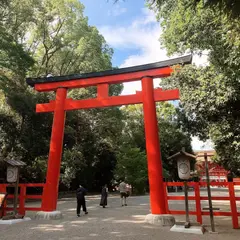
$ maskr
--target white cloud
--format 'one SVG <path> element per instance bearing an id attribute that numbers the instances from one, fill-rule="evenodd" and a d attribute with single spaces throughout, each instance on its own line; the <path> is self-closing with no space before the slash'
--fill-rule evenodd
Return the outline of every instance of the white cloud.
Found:
<path id="1" fill-rule="evenodd" d="M 192 142 L 191 142 L 193 150 L 213 150 L 214 148 L 214 144 L 210 141 L 212 140 L 207 140 L 206 142 L 200 141 L 198 137 L 192 137 Z"/>
<path id="2" fill-rule="evenodd" d="M 204 51 L 200 54 L 202 55 L 196 54 L 194 54 L 193 57 L 193 63 L 197 65 L 198 66 L 207 66 L 209 64 L 208 59 L 208 51 Z"/>
<path id="3" fill-rule="evenodd" d="M 111 16 L 112 16 L 116 17 L 121 15 L 127 12 L 127 8 L 120 7 L 119 5 L 114 4 L 112 9 L 108 11 L 108 15 Z"/>
<path id="4" fill-rule="evenodd" d="M 166 50 L 162 49 L 160 45 L 159 38 L 161 30 L 159 24 L 156 20 L 153 12 L 147 9 L 142 9 L 142 16 L 136 19 L 134 19 L 130 25 L 126 27 L 118 26 L 108 26 L 100 27 L 100 31 L 103 35 L 108 43 L 113 47 L 119 49 L 132 49 L 140 51 L 135 55 L 131 55 L 119 66 L 120 68 L 138 65 L 150 63 L 164 60 L 168 58 L 166 54 Z M 137 90 L 141 90 L 141 85 L 139 81 L 133 82 L 124 84 L 123 94 L 129 94 L 133 93 Z M 155 86 L 159 86 L 159 80 L 155 80 Z"/>
<path id="5" fill-rule="evenodd" d="M 106 26 L 98 28 L 104 36 L 106 40 L 112 47 L 120 49 L 135 49 L 139 50 L 139 54 L 130 56 L 127 58 L 121 66 L 122 67 L 133 65 L 137 65 L 161 60 L 166 58 L 166 51 L 160 49 L 160 44 L 158 40 L 160 35 L 161 30 L 159 24 L 155 21 L 154 13 L 149 10 L 148 11 L 144 9 L 142 12 L 143 13 L 141 17 L 134 20 L 132 22 L 129 26 Z"/>
<path id="6" fill-rule="evenodd" d="M 162 48 L 160 44 L 159 39 L 161 32 L 160 24 L 156 20 L 154 12 L 146 8 L 143 8 L 141 16 L 133 20 L 129 26 L 104 26 L 99 28 L 100 32 L 102 33 L 106 40 L 113 48 L 122 49 L 131 49 L 138 50 L 138 54 L 128 56 L 119 67 L 121 68 L 126 67 L 139 65 L 154 62 L 166 60 L 168 59 L 166 50 Z M 124 84 L 124 89 L 122 94 L 133 94 L 137 90 L 141 90 L 141 85 L 139 81 L 135 82 L 127 83 Z M 207 53 L 208 52 L 204 51 L 202 56 L 196 55 L 196 53 L 193 57 L 193 62 L 198 66 L 204 66 L 208 64 L 208 58 Z M 159 80 L 155 80 L 155 86 L 159 86 Z"/>
<path id="7" fill-rule="evenodd" d="M 150 10 L 147 8 L 142 8 L 142 10 L 141 10 L 144 17 L 140 17 L 140 18 L 134 20 L 132 24 L 132 26 L 136 26 L 138 27 L 140 25 L 145 25 L 149 23 L 157 23 L 156 18 L 154 12 Z"/>
<path id="8" fill-rule="evenodd" d="M 159 24 L 156 20 L 155 16 L 153 12 L 147 9 L 142 9 L 142 16 L 138 18 L 133 20 L 129 26 L 108 26 L 100 27 L 99 29 L 101 33 L 105 38 L 109 45 L 116 49 L 120 49 L 138 50 L 138 54 L 128 56 L 119 67 L 121 68 L 126 67 L 133 66 L 150 63 L 154 62 L 161 61 L 168 59 L 166 50 L 161 48 L 160 44 L 159 39 L 161 33 L 161 29 Z M 192 137 L 192 146 L 194 150 L 207 150 L 213 149 L 213 145 L 210 141 L 204 142 L 200 141 L 197 137 Z M 123 95 L 129 94 L 133 94 L 137 91 L 141 91 L 141 85 L 140 81 L 135 81 L 137 82 L 124 83 Z M 206 65 L 207 61 L 207 52 L 201 57 L 194 54 L 193 61 L 197 66 Z M 154 85 L 155 87 L 159 86 L 160 79 L 154 79 Z"/>

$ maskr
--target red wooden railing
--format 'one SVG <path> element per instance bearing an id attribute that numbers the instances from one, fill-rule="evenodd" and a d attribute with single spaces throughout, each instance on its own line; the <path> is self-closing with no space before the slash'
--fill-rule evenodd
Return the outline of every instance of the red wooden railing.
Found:
<path id="1" fill-rule="evenodd" d="M 25 215 L 25 212 L 28 211 L 40 211 L 41 209 L 41 207 L 26 207 L 25 204 L 26 199 L 37 199 L 41 200 L 42 199 L 42 195 L 27 195 L 27 188 L 34 188 L 39 187 L 43 188 L 44 187 L 44 183 L 35 183 L 31 184 L 27 183 L 29 184 L 19 184 L 20 192 L 18 196 L 19 201 L 18 202 L 18 213 L 22 215 Z M 0 192 L 7 192 L 7 187 L 15 187 L 11 184 L 0 184 Z M 13 210 L 13 207 L 8 207 L 6 203 L 4 205 L 3 215 L 7 214 L 6 213 L 6 211 L 10 211 Z M 14 197 L 14 195 L 8 195 L 7 199 L 13 199 Z"/>
<path id="2" fill-rule="evenodd" d="M 228 187 L 229 196 L 212 196 L 212 200 L 230 201 L 231 212 L 218 211 L 214 211 L 214 216 L 231 216 L 232 218 L 232 224 L 234 229 L 238 229 L 239 227 L 238 217 L 240 216 L 240 212 L 237 211 L 237 206 L 236 201 L 240 201 L 240 197 L 236 197 L 235 195 L 235 191 L 234 186 L 239 185 L 240 187 L 240 182 L 211 182 L 210 185 L 213 186 L 223 186 Z M 197 219 L 197 220 L 201 225 L 202 223 L 202 216 L 209 215 L 210 215 L 210 211 L 202 211 L 201 204 L 201 200 L 208 200 L 208 196 L 201 196 L 200 193 L 200 187 L 206 187 L 208 183 L 204 182 L 188 182 L 188 186 L 194 188 L 194 196 L 189 196 L 188 199 L 191 200 L 195 200 L 195 207 L 196 205 L 195 211 L 190 211 L 189 214 L 192 215 L 196 215 Z M 167 198 L 165 201 L 167 208 L 167 212 L 168 214 L 179 215 L 183 215 L 185 214 L 185 210 L 170 210 L 169 207 L 168 200 L 183 200 L 186 198 L 183 196 L 170 196 L 166 194 Z M 167 186 L 184 186 L 183 182 L 165 182 L 165 190 Z"/>
<path id="3" fill-rule="evenodd" d="M 239 227 L 238 217 L 240 216 L 240 212 L 237 211 L 237 206 L 236 202 L 240 201 L 240 197 L 236 197 L 235 194 L 234 186 L 240 186 L 240 182 L 211 182 L 211 186 L 223 186 L 228 187 L 229 196 L 212 196 L 212 200 L 230 201 L 231 211 L 227 212 L 221 211 L 214 211 L 214 216 L 232 216 L 232 224 L 234 229 L 240 228 Z M 204 182 L 188 182 L 188 186 L 194 188 L 194 196 L 189 196 L 188 199 L 191 200 L 195 200 L 195 211 L 190 211 L 189 214 L 192 215 L 196 215 L 197 221 L 202 225 L 202 216 L 210 215 L 210 211 L 202 211 L 201 204 L 201 200 L 208 200 L 208 196 L 201 196 L 200 191 L 200 187 L 206 187 L 208 183 Z M 36 187 L 41 187 L 43 188 L 45 184 L 41 183 L 34 183 L 32 184 L 19 184 L 20 189 L 20 193 L 18 197 L 19 200 L 18 209 L 19 214 L 25 215 L 25 211 L 41 211 L 41 207 L 26 207 L 25 204 L 26 199 L 37 199 L 41 200 L 43 195 L 26 195 L 27 188 Z M 184 196 L 172 196 L 168 195 L 167 190 L 167 186 L 184 186 L 183 182 L 165 182 L 165 192 L 166 196 L 165 203 L 167 207 L 167 213 L 175 215 L 184 215 L 186 210 L 170 210 L 169 207 L 168 200 L 175 200 L 177 201 L 186 199 Z M 0 192 L 7 192 L 7 187 L 14 187 L 10 184 L 0 184 Z M 13 210 L 13 207 L 7 207 L 5 202 L 4 213 L 9 210 Z M 8 199 L 13 199 L 14 195 L 8 195 Z"/>

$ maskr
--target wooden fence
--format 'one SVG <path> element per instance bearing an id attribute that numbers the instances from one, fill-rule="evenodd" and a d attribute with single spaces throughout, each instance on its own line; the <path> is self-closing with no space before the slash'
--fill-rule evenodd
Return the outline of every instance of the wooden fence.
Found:
<path id="1" fill-rule="evenodd" d="M 231 211 L 227 212 L 228 211 L 214 211 L 214 216 L 231 216 L 233 228 L 235 229 L 239 228 L 239 223 L 238 218 L 240 214 L 237 209 L 237 201 L 240 201 L 240 197 L 235 197 L 235 191 L 234 186 L 240 186 L 240 182 L 211 182 L 211 186 L 224 186 L 228 188 L 229 196 L 212 196 L 212 200 L 223 201 L 230 201 L 230 205 Z M 206 187 L 208 183 L 204 182 L 188 182 L 188 186 L 194 188 L 194 196 L 188 196 L 188 200 L 195 200 L 195 211 L 190 211 L 189 214 L 192 215 L 196 215 L 197 221 L 201 224 L 203 223 L 202 216 L 210 215 L 210 211 L 203 211 L 201 205 L 201 200 L 208 200 L 208 196 L 202 196 L 200 191 L 201 187 Z M 18 198 L 19 199 L 18 210 L 19 214 L 25 215 L 25 211 L 41 211 L 41 207 L 26 207 L 25 203 L 27 199 L 33 199 L 42 200 L 42 194 L 36 195 L 27 195 L 27 188 L 34 188 L 38 187 L 43 188 L 45 184 L 41 183 L 34 183 L 32 184 L 19 184 L 20 192 Z M 175 215 L 184 215 L 186 211 L 182 210 L 170 210 L 168 201 L 171 200 L 180 201 L 178 200 L 183 200 L 186 198 L 183 196 L 173 196 L 168 195 L 167 191 L 167 187 L 174 186 L 179 186 L 184 187 L 183 182 L 165 182 L 165 194 L 166 196 L 165 201 L 167 208 L 167 213 Z M 7 187 L 14 187 L 10 184 L 0 184 L 0 192 L 7 192 Z M 7 211 L 13 210 L 13 208 L 7 207 L 5 202 L 4 213 Z M 14 195 L 8 195 L 8 199 L 13 199 Z"/>
<path id="2" fill-rule="evenodd" d="M 45 184 L 41 183 L 35 183 L 31 184 L 27 183 L 29 184 L 19 184 L 20 192 L 18 196 L 18 203 L 19 201 L 18 208 L 18 213 L 22 215 L 25 215 L 25 212 L 28 211 L 41 211 L 41 207 L 26 207 L 25 204 L 26 200 L 29 199 L 35 199 L 40 200 L 42 199 L 42 195 L 38 194 L 39 195 L 27 195 L 27 188 L 36 188 L 38 187 L 43 188 Z M 7 187 L 14 187 L 14 185 L 10 184 L 0 184 L 0 192 L 7 192 Z M 4 210 L 4 216 L 6 213 L 6 211 L 10 211 L 13 210 L 13 207 L 7 207 L 7 203 L 5 203 Z M 8 199 L 13 199 L 14 197 L 14 195 L 13 194 L 9 194 L 7 198 Z"/>
<path id="3" fill-rule="evenodd" d="M 232 220 L 232 224 L 234 229 L 238 229 L 239 227 L 238 217 L 240 216 L 240 212 L 237 211 L 237 201 L 240 201 L 240 197 L 236 197 L 235 195 L 235 191 L 234 186 L 240 186 L 240 182 L 211 182 L 210 186 L 224 186 L 228 188 L 229 196 L 212 196 L 212 200 L 225 201 L 230 201 L 230 205 L 231 211 L 228 212 L 224 211 L 214 211 L 214 216 L 231 216 Z M 208 200 L 208 196 L 201 196 L 200 193 L 200 188 L 202 187 L 206 187 L 208 183 L 204 182 L 188 182 L 188 186 L 194 188 L 194 196 L 188 196 L 189 201 L 190 200 L 195 200 L 195 211 L 190 211 L 189 214 L 192 215 L 196 215 L 197 220 L 201 225 L 202 223 L 202 216 L 209 215 L 210 215 L 210 211 L 203 211 L 201 205 L 201 200 Z M 167 208 L 167 212 L 168 214 L 179 215 L 184 215 L 186 211 L 182 210 L 170 210 L 169 207 L 168 200 L 183 200 L 186 198 L 183 196 L 169 196 L 167 193 L 167 189 L 166 191 L 166 197 L 165 201 Z M 184 187 L 183 182 L 165 182 L 165 188 L 166 190 L 168 185 L 169 186 L 180 186 Z"/>

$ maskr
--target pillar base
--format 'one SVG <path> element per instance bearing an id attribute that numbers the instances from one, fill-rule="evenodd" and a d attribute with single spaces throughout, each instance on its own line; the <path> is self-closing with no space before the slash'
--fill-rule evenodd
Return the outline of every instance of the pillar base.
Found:
<path id="1" fill-rule="evenodd" d="M 190 226 L 189 228 L 185 228 L 185 226 L 183 225 L 178 225 L 176 224 L 169 230 L 175 232 L 189 233 L 196 234 L 200 234 L 200 235 L 204 234 L 205 230 L 203 227 L 204 226 Z"/>
<path id="2" fill-rule="evenodd" d="M 40 211 L 36 213 L 35 219 L 42 220 L 57 220 L 63 218 L 63 216 L 61 212 L 59 211 L 45 212 L 47 211 Z"/>
<path id="3" fill-rule="evenodd" d="M 175 223 L 175 219 L 172 215 L 168 214 L 161 214 L 163 215 L 157 214 L 148 214 L 145 219 L 145 222 L 151 224 L 161 226 L 173 226 Z"/>
<path id="4" fill-rule="evenodd" d="M 6 220 L 0 219 L 0 225 L 2 224 L 5 225 L 3 224 L 9 225 L 22 222 L 29 221 L 32 219 L 28 217 L 23 217 L 25 218 L 17 219 L 10 219 Z"/>

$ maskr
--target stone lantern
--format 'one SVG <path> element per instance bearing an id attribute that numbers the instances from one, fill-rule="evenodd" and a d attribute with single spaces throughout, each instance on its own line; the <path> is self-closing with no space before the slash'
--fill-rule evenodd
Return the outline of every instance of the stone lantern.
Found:
<path id="1" fill-rule="evenodd" d="M 190 166 L 190 161 L 195 159 L 196 157 L 196 156 L 186 152 L 185 151 L 183 148 L 181 151 L 169 157 L 168 159 L 172 159 L 177 161 L 178 172 L 179 178 L 183 180 L 187 180 L 189 179 L 191 175 L 190 174 L 191 171 Z"/>
<path id="2" fill-rule="evenodd" d="M 176 161 L 177 163 L 178 170 L 178 174 L 180 179 L 184 180 L 184 185 L 185 201 L 186 221 L 183 223 L 176 223 L 171 229 L 171 231 L 182 232 L 203 233 L 203 231 L 202 227 L 193 229 L 192 228 L 190 229 L 191 226 L 189 217 L 189 213 L 188 194 L 188 188 L 187 181 L 191 176 L 190 172 L 191 174 L 190 162 L 196 158 L 196 156 L 186 152 L 185 151 L 184 147 L 181 151 L 169 157 L 168 159 L 172 159 Z M 196 224 L 192 224 L 195 225 L 196 227 Z"/>
<path id="3" fill-rule="evenodd" d="M 5 160 L 6 164 L 7 162 L 7 182 L 11 183 L 13 184 L 15 189 L 14 194 L 14 216 L 11 217 L 16 218 L 17 214 L 17 210 L 18 194 L 19 177 L 20 167 L 27 165 L 25 163 L 19 160 L 17 160 L 9 159 L 10 160 Z"/>

